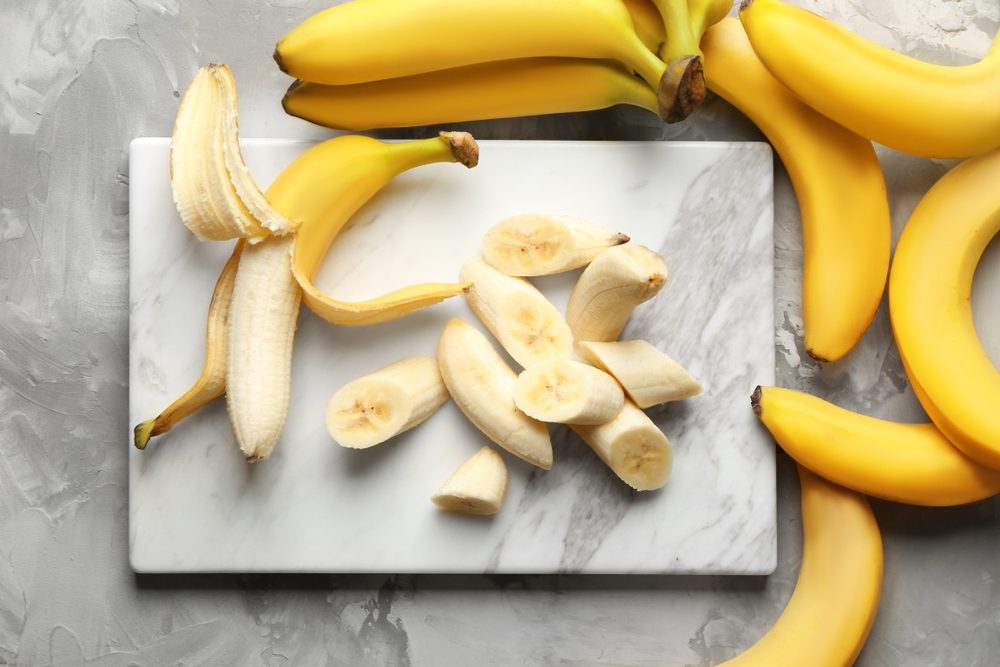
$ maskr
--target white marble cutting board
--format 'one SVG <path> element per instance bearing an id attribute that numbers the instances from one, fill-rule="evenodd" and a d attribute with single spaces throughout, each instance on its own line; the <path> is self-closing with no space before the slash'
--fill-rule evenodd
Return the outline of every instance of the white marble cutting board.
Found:
<path id="1" fill-rule="evenodd" d="M 492 520 L 448 514 L 431 505 L 429 497 L 452 470 L 487 441 L 450 402 L 425 424 L 383 445 L 364 451 L 341 449 L 327 435 L 323 419 L 327 400 L 341 384 L 406 355 L 433 354 L 440 326 L 453 315 L 475 320 L 460 298 L 392 323 L 363 328 L 333 327 L 303 308 L 295 349 L 291 408 L 284 436 L 270 461 L 249 466 L 234 444 L 221 400 L 151 442 L 145 453 L 130 447 L 130 552 L 132 567 L 141 572 L 729 573 L 764 574 L 774 570 L 776 553 L 774 445 L 748 409 L 753 386 L 774 382 L 772 154 L 767 144 L 732 143 L 483 141 L 480 166 L 470 172 L 456 165 L 431 165 L 403 175 L 365 207 L 338 239 L 317 282 L 339 298 L 367 298 L 412 282 L 455 280 L 461 260 L 478 251 L 480 237 L 492 224 L 513 213 L 546 212 L 576 215 L 621 231 L 662 253 L 671 271 L 662 294 L 638 310 L 624 335 L 648 339 L 680 361 L 705 384 L 704 395 L 650 411 L 674 445 L 674 471 L 664 490 L 642 494 L 630 491 L 565 427 L 552 428 L 555 466 L 545 473 L 505 454 L 511 481 L 505 506 Z M 215 279 L 229 252 L 229 243 L 200 243 L 181 225 L 168 188 L 168 139 L 139 139 L 132 143 L 130 162 L 130 426 L 153 416 L 189 386 L 202 367 L 204 316 Z M 253 172 L 263 186 L 310 143 L 248 139 L 243 146 Z M 535 282 L 562 309 L 579 271 Z"/>

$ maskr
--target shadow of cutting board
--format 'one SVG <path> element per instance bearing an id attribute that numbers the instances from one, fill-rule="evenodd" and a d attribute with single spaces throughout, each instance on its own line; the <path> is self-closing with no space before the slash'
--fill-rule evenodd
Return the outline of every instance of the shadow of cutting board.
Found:
<path id="1" fill-rule="evenodd" d="M 410 283 L 455 280 L 460 262 L 477 251 L 484 232 L 503 217 L 528 211 L 576 215 L 622 232 L 662 253 L 670 269 L 669 283 L 656 299 L 638 308 L 624 336 L 648 339 L 686 366 L 706 387 L 704 395 L 649 411 L 674 444 L 674 470 L 665 489 L 639 494 L 625 487 L 566 427 L 552 427 L 555 465 L 546 473 L 504 454 L 511 474 L 506 505 L 492 520 L 447 514 L 430 503 L 429 497 L 462 461 L 487 442 L 450 402 L 425 424 L 376 448 L 360 451 L 341 448 L 326 433 L 323 414 L 330 395 L 344 383 L 404 356 L 434 353 L 439 328 L 452 316 L 475 319 L 460 298 L 398 321 L 365 328 L 332 327 L 303 308 L 294 356 L 292 400 L 285 434 L 270 461 L 245 464 L 231 435 L 222 399 L 151 443 L 144 453 L 130 447 L 130 552 L 133 569 L 144 572 L 210 572 L 700 573 L 763 574 L 774 570 L 776 554 L 774 445 L 748 408 L 753 386 L 774 380 L 772 153 L 765 143 L 727 143 L 483 141 L 480 166 L 470 172 L 456 165 L 431 165 L 402 175 L 360 211 L 334 244 L 317 283 L 342 299 L 368 298 Z M 211 291 L 232 244 L 199 242 L 181 225 L 170 195 L 167 139 L 139 139 L 132 143 L 130 165 L 130 426 L 155 415 L 194 381 L 202 366 L 204 319 Z M 310 143 L 248 139 L 244 152 L 259 183 L 266 184 Z M 534 281 L 562 309 L 579 271 Z"/>

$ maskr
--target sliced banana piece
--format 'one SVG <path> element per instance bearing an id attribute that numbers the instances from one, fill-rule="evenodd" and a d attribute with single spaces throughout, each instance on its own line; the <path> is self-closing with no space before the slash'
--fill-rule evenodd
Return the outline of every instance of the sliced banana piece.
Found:
<path id="1" fill-rule="evenodd" d="M 476 515 L 492 515 L 497 513 L 502 506 L 508 485 L 508 472 L 502 457 L 489 446 L 484 446 L 461 465 L 431 498 L 432 502 L 439 507 L 446 510 Z"/>
<path id="2" fill-rule="evenodd" d="M 465 295 L 472 310 L 517 363 L 526 368 L 533 364 L 546 359 L 572 357 L 573 334 L 562 316 L 540 291 L 524 279 L 507 275 L 486 263 L 481 257 L 474 257 L 464 263 L 460 271 L 460 281 L 474 285 Z"/>
<path id="3" fill-rule="evenodd" d="M 612 419 L 621 411 L 625 400 L 623 390 L 612 376 L 601 370 L 572 360 L 555 359 L 536 363 L 520 374 L 515 385 L 514 398 L 516 406 L 527 415 L 541 421 L 558 423 L 591 425 L 604 423 Z"/>
<path id="4" fill-rule="evenodd" d="M 643 340 L 608 342 L 579 342 L 576 349 L 588 362 L 614 376 L 634 403 L 642 409 L 667 402 L 689 398 L 702 392 L 701 384 L 681 366 L 653 345 Z"/>
<path id="5" fill-rule="evenodd" d="M 349 383 L 336 392 L 329 401 L 326 417 L 327 428 L 332 438 L 343 447 L 361 449 L 379 444 L 424 422 L 446 402 L 449 395 L 441 377 L 436 358 L 425 356 L 416 356 L 403 359 Z"/>
<path id="6" fill-rule="evenodd" d="M 444 327 L 439 340 L 437 358 L 443 380 L 455 403 L 474 425 L 498 445 L 527 462 L 547 470 L 552 467 L 552 445 L 547 427 L 518 410 L 513 399 L 516 376 L 485 336 L 473 326 L 458 318 L 453 318 Z"/>
<path id="7" fill-rule="evenodd" d="M 608 249 L 597 256 L 583 272 L 572 292 L 567 307 L 566 319 L 577 341 L 611 341 L 617 339 L 626 325 L 633 310 L 640 304 L 653 298 L 663 288 L 668 276 L 668 270 L 663 260 L 656 252 L 642 245 L 630 244 Z"/>
<path id="8" fill-rule="evenodd" d="M 527 214 L 507 218 L 488 230 L 483 242 L 483 256 L 488 263 L 503 273 L 514 276 L 535 276 L 555 274 L 585 266 L 605 249 L 629 242 L 628 235 L 611 231 L 576 218 L 565 216 Z"/>
<path id="9" fill-rule="evenodd" d="M 646 414 L 630 401 L 626 401 L 617 417 L 604 424 L 593 426 L 575 425 L 571 427 L 620 478 L 636 490 L 643 491 L 661 488 L 666 482 L 672 468 L 672 448 L 666 436 Z"/>

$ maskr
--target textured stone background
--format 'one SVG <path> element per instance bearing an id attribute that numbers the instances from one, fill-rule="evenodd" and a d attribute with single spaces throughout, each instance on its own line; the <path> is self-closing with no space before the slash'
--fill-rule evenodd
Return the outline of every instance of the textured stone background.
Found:
<path id="1" fill-rule="evenodd" d="M 325 3 L 289 0 L 0 0 L 0 223 L 0 664 L 37 665 L 514 665 L 707 665 L 738 653 L 771 625 L 794 586 L 801 545 L 797 482 L 786 457 L 779 462 L 779 567 L 767 578 L 622 577 L 270 576 L 136 577 L 128 569 L 126 517 L 127 379 L 127 143 L 136 136 L 168 135 L 179 95 L 198 65 L 220 60 L 232 64 L 240 86 L 243 136 L 318 137 L 324 133 L 283 115 L 278 102 L 287 82 L 269 59 L 275 38 Z M 880 614 L 859 665 L 878 666 L 995 667 L 1000 661 L 1000 500 L 955 509 L 929 510 L 875 503 L 886 544 L 886 578 Z M 780 378 L 785 385 L 806 388 L 872 414 L 916 421 L 921 415 L 902 377 L 884 311 L 851 359 L 822 370 L 802 357 L 796 280 L 801 255 L 796 203 L 783 173 L 777 182 L 778 254 L 786 286 L 778 296 Z M 986 51 L 1000 19 L 997 0 L 813 0 L 805 3 L 869 37 L 909 54 L 949 65 L 970 62 Z M 467 125 L 481 138 L 650 139 L 759 139 L 756 129 L 724 103 L 714 99 L 689 123 L 667 129 L 643 112 L 628 110 Z M 949 166 L 883 151 L 897 231 L 920 195 Z"/>

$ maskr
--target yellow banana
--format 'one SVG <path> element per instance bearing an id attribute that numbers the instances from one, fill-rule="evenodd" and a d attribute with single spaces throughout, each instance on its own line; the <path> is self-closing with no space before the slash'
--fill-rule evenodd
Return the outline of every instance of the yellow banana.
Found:
<path id="1" fill-rule="evenodd" d="M 889 422 L 851 412 L 803 392 L 772 387 L 758 387 L 751 398 L 754 411 L 782 448 L 800 464 L 829 480 L 865 494 L 901 503 L 929 506 L 947 506 L 975 502 L 1000 493 L 1000 472 L 979 465 L 960 451 L 931 423 L 907 424 Z"/>
<path id="2" fill-rule="evenodd" d="M 803 228 L 804 263 L 802 304 L 807 352 L 817 359 L 831 361 L 841 358 L 857 343 L 873 319 L 884 289 L 889 263 L 891 230 L 888 203 L 882 171 L 871 143 L 831 121 L 806 106 L 771 76 L 757 59 L 738 20 L 729 17 L 708 29 L 702 42 L 709 88 L 747 114 L 769 139 L 789 173 L 800 206 Z"/>
<path id="3" fill-rule="evenodd" d="M 658 113 L 656 94 L 643 82 L 615 62 L 572 58 L 529 58 L 472 65 L 399 78 L 347 85 L 334 86 L 305 82 L 295 82 L 283 98 L 285 112 L 309 121 L 337 129 L 358 130 L 388 127 L 406 127 L 474 120 L 601 109 L 618 104 L 630 104 Z"/>
<path id="4" fill-rule="evenodd" d="M 898 242 L 889 283 L 889 304 L 893 331 L 906 372 L 923 407 L 940 430 L 967 455 L 991 468 L 1000 469 L 1000 415 L 995 407 L 1000 403 L 1000 375 L 983 349 L 975 331 L 970 298 L 975 268 L 989 242 L 1000 230 L 1000 196 L 996 187 L 1000 179 L 1000 149 L 957 165 L 927 192 L 913 213 Z"/>
<path id="5" fill-rule="evenodd" d="M 353 214 L 396 175 L 417 166 L 438 162 L 460 162 L 471 168 L 478 162 L 478 146 L 469 134 L 445 132 L 436 137 L 418 141 L 386 143 L 368 137 L 353 135 L 337 137 L 322 143 L 302 154 L 281 173 L 268 190 L 268 199 L 284 215 L 300 225 L 294 241 L 292 269 L 309 308 L 328 321 L 337 324 L 361 325 L 388 321 L 466 291 L 466 284 L 430 283 L 410 286 L 364 302 L 345 302 L 334 299 L 318 290 L 312 281 L 331 243 Z"/>
<path id="6" fill-rule="evenodd" d="M 630 14 L 636 34 L 645 45 L 654 53 L 659 53 L 666 39 L 664 24 L 658 9 L 652 0 L 622 0 Z"/>
<path id="7" fill-rule="evenodd" d="M 205 358 L 202 373 L 193 386 L 155 418 L 141 423 L 134 428 L 134 445 L 141 450 L 145 448 L 150 438 L 168 432 L 175 424 L 225 393 L 226 381 L 227 331 L 231 300 L 237 268 L 244 241 L 240 239 L 218 278 L 210 304 L 207 318 Z"/>
<path id="8" fill-rule="evenodd" d="M 1000 146 L 1000 39 L 995 39 L 989 52 L 979 63 L 958 67 L 934 65 L 910 58 L 867 40 L 822 17 L 788 3 L 775 0 L 752 0 L 742 3 L 740 17 L 757 54 L 771 72 L 806 103 L 828 117 L 860 135 L 903 152 L 926 157 L 961 157 L 979 154 Z"/>
<path id="9" fill-rule="evenodd" d="M 733 0 L 688 0 L 688 9 L 693 33 L 700 38 L 708 28 L 724 19 L 729 13 L 733 6 Z"/>
<path id="10" fill-rule="evenodd" d="M 883 570 L 882 542 L 878 525 L 865 498 L 825 480 L 799 466 L 803 528 L 803 553 L 798 579 L 790 600 L 774 625 L 759 641 L 742 654 L 722 664 L 718 667 L 847 667 L 854 663 L 866 640 L 875 618 L 880 598 Z"/>
<path id="11" fill-rule="evenodd" d="M 307 19 L 277 42 L 275 59 L 282 70 L 299 79 L 328 84 L 350 84 L 399 77 L 493 61 L 533 57 L 559 56 L 617 60 L 644 78 L 653 89 L 658 89 L 666 67 L 636 36 L 629 13 L 619 0 L 481 0 L 457 3 L 450 0 L 354 0 L 327 9 Z"/>

